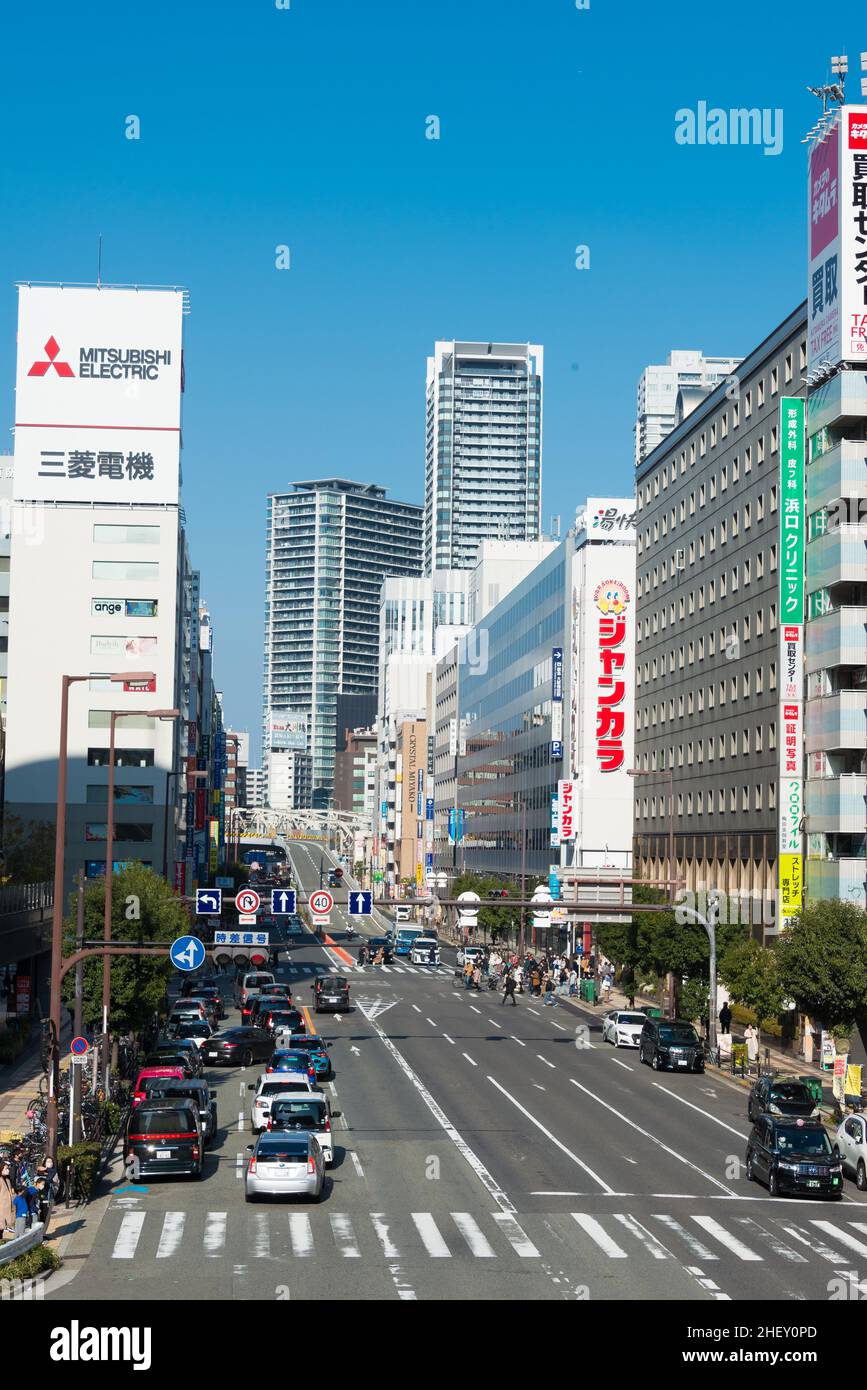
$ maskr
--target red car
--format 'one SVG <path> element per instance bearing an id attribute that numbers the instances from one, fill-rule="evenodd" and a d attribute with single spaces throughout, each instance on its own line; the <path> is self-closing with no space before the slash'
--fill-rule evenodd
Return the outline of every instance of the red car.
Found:
<path id="1" fill-rule="evenodd" d="M 142 1069 L 136 1081 L 133 1096 L 133 1107 L 137 1106 L 147 1097 L 148 1091 L 147 1082 L 160 1078 L 182 1081 L 186 1079 L 182 1068 L 174 1066 L 158 1067 L 154 1066 Z"/>

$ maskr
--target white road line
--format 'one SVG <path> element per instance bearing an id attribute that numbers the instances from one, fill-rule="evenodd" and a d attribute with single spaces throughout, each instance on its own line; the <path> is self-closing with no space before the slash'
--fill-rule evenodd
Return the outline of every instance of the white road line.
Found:
<path id="1" fill-rule="evenodd" d="M 433 1217 L 430 1213 L 411 1213 L 412 1220 L 429 1255 L 433 1258 L 451 1258 L 451 1253 L 436 1224 Z"/>
<path id="2" fill-rule="evenodd" d="M 537 1054 L 537 1058 L 552 1069 L 556 1069 L 555 1064 L 550 1063 L 545 1057 L 540 1054 Z"/>
<path id="3" fill-rule="evenodd" d="M 843 1244 L 860 1256 L 867 1257 L 867 1246 L 847 1232 L 836 1227 L 831 1222 L 819 1220 L 811 1220 L 809 1224 Z"/>
<path id="4" fill-rule="evenodd" d="M 810 1239 L 810 1235 L 801 1228 L 786 1224 L 782 1221 L 777 1222 L 786 1233 L 821 1257 L 836 1265 L 844 1263 L 847 1257 L 818 1240 Z"/>
<path id="5" fill-rule="evenodd" d="M 468 1213 L 452 1212 L 452 1218 L 469 1246 L 473 1255 L 479 1258 L 496 1258 L 496 1253 L 471 1215 Z"/>
<path id="6" fill-rule="evenodd" d="M 245 1093 L 246 1087 L 246 1082 L 241 1081 L 239 1085 L 239 1094 L 242 1099 Z"/>
<path id="7" fill-rule="evenodd" d="M 396 973 L 404 973 L 405 967 L 393 966 L 390 969 Z M 383 966 L 384 970 L 387 967 Z"/>
<path id="8" fill-rule="evenodd" d="M 617 1213 L 613 1216 L 647 1249 L 653 1258 L 660 1260 L 671 1258 L 671 1254 L 657 1239 L 630 1214 Z"/>
<path id="9" fill-rule="evenodd" d="M 398 1298 L 403 1301 L 416 1301 L 416 1294 L 412 1287 L 403 1280 L 399 1267 L 391 1264 L 388 1268 L 397 1292 Z"/>
<path id="10" fill-rule="evenodd" d="M 463 1052 L 462 1055 L 468 1062 L 475 1067 L 478 1065 L 466 1052 Z"/>
<path id="11" fill-rule="evenodd" d="M 502 1025 L 491 1019 L 488 1019 L 488 1021 L 491 1025 L 497 1027 L 495 1028 L 501 1029 Z"/>
<path id="12" fill-rule="evenodd" d="M 393 1042 L 373 1020 L 368 1019 L 369 1025 L 375 1032 L 420 1096 L 443 1130 L 501 1210 L 505 1212 L 514 1213 L 515 1207 L 475 1152 L 471 1149 Z"/>
<path id="13" fill-rule="evenodd" d="M 532 1006 L 526 1005 L 529 1012 L 537 1016 L 540 1016 L 540 1011 L 531 1007 Z"/>
<path id="14" fill-rule="evenodd" d="M 582 1213 L 571 1213 L 574 1220 L 608 1257 L 613 1259 L 628 1258 L 627 1252 L 610 1237 L 599 1222 L 592 1216 Z"/>
<path id="15" fill-rule="evenodd" d="M 476 1007 L 477 1006 L 470 1005 L 471 1010 L 479 1014 L 481 1014 L 481 1010 Z"/>
<path id="16" fill-rule="evenodd" d="M 355 1151 L 350 1151 L 350 1156 L 354 1167 L 358 1176 L 364 1179 L 364 1171 L 357 1154 Z"/>
<path id="17" fill-rule="evenodd" d="M 514 1217 L 506 1213 L 498 1212 L 492 1214 L 493 1219 L 520 1258 L 540 1258 L 540 1253 Z"/>
<path id="18" fill-rule="evenodd" d="M 243 1110 L 238 1112 L 238 1119 L 237 1126 L 238 1132 L 242 1132 L 244 1128 L 245 1113 Z"/>
<path id="19" fill-rule="evenodd" d="M 400 1260 L 400 1252 L 391 1240 L 386 1215 L 382 1213 L 371 1213 L 371 1219 L 376 1235 L 379 1240 L 386 1258 L 392 1260 Z"/>
<path id="20" fill-rule="evenodd" d="M 442 1036 L 452 1045 L 456 1045 L 453 1039 L 447 1034 L 443 1032 Z"/>
<path id="21" fill-rule="evenodd" d="M 235 1173 L 236 1179 L 240 1179 L 242 1177 L 244 1169 L 245 1155 L 239 1152 L 236 1156 Z"/>
<path id="22" fill-rule="evenodd" d="M 270 1250 L 269 1218 L 267 1213 L 256 1213 L 253 1218 L 253 1234 L 254 1256 L 258 1258 L 270 1258 Z"/>
<path id="23" fill-rule="evenodd" d="M 312 1256 L 314 1252 L 312 1229 L 308 1213 L 289 1213 L 289 1231 L 293 1254 L 297 1257 L 307 1257 Z"/>
<path id="24" fill-rule="evenodd" d="M 590 1167 L 559 1140 L 534 1116 L 513 1097 L 503 1086 L 492 1077 L 488 1075 L 487 1080 L 497 1089 L 559 1149 L 570 1158 L 584 1171 L 609 1195 L 615 1195 L 614 1190 L 597 1175 Z"/>
<path id="25" fill-rule="evenodd" d="M 185 1222 L 185 1212 L 167 1212 L 165 1215 L 158 1247 L 155 1258 L 167 1258 L 173 1255 L 180 1246 L 183 1234 Z"/>
<path id="26" fill-rule="evenodd" d="M 412 1003 L 412 1008 L 416 1011 L 422 1014 L 422 1010 L 417 1005 L 413 1004 Z"/>
<path id="27" fill-rule="evenodd" d="M 551 1025 L 561 1031 L 568 1031 L 564 1026 L 560 1024 L 553 1020 L 551 1020 Z"/>
<path id="28" fill-rule="evenodd" d="M 731 1189 L 696 1165 L 652 1134 L 644 1129 L 573 1078 L 569 1081 L 580 1090 L 619 1118 L 631 1128 L 640 1133 L 655 1145 L 693 1170 L 697 1172 L 713 1185 L 721 1189 L 727 1196 L 732 1197 L 737 1195 Z"/>
<path id="29" fill-rule="evenodd" d="M 426 1020 L 431 1026 L 435 1027 L 439 1026 L 435 1023 L 435 1021 L 426 1016 Z"/>
<path id="30" fill-rule="evenodd" d="M 747 1262 L 761 1262 L 763 1258 L 730 1233 L 719 1223 L 713 1218 L 708 1216 L 692 1215 L 691 1219 L 709 1234 L 716 1239 L 741 1260 Z"/>
<path id="31" fill-rule="evenodd" d="M 743 1133 L 694 1103 L 690 1102 L 683 1097 L 654 1080 L 653 1086 L 692 1109 L 743 1139 L 749 1138 L 748 1134 Z"/>
<path id="32" fill-rule="evenodd" d="M 345 1214 L 331 1214 L 329 1218 L 335 1241 L 342 1256 L 346 1258 L 360 1258 L 360 1251 L 357 1246 L 350 1217 Z"/>
<path id="33" fill-rule="evenodd" d="M 209 1257 L 218 1257 L 222 1252 L 225 1245 L 227 1226 L 227 1212 L 209 1212 L 206 1217 L 205 1231 L 203 1240 L 204 1254 Z"/>
<path id="34" fill-rule="evenodd" d="M 510 1038 L 520 1045 L 520 1046 L 524 1047 L 527 1045 L 523 1041 L 514 1035 L 510 1035 Z"/>
<path id="35" fill-rule="evenodd" d="M 611 1061 L 625 1069 L 632 1071 L 635 1069 L 614 1056 L 613 1055 L 610 1059 Z"/>
<path id="36" fill-rule="evenodd" d="M 731 1297 L 720 1290 L 718 1285 L 714 1281 L 704 1274 L 702 1270 L 698 1267 L 684 1266 L 685 1271 L 693 1276 L 699 1284 L 702 1287 L 711 1294 L 715 1301 L 731 1301 Z"/>
<path id="37" fill-rule="evenodd" d="M 711 1251 L 689 1231 L 669 1215 L 661 1214 L 655 1214 L 653 1218 L 682 1239 L 695 1256 L 705 1261 L 716 1261 L 719 1257 Z"/>
<path id="38" fill-rule="evenodd" d="M 133 1259 L 145 1220 L 146 1212 L 129 1212 L 124 1215 L 115 1243 L 112 1254 L 112 1258 L 121 1259 Z"/>
<path id="39" fill-rule="evenodd" d="M 747 1235 L 751 1235 L 756 1239 L 770 1247 L 774 1254 L 793 1263 L 808 1263 L 806 1257 L 791 1248 L 772 1232 L 763 1227 L 752 1218 L 742 1216 L 734 1218 L 737 1224 L 744 1227 Z"/>

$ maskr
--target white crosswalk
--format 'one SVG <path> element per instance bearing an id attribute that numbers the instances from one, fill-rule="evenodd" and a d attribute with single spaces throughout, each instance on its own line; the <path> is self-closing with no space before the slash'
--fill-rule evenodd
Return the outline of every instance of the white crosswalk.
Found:
<path id="1" fill-rule="evenodd" d="M 371 977 L 380 974 L 411 974 L 427 976 L 450 975 L 454 972 L 447 965 L 433 966 L 395 965 L 368 966 L 348 965 L 320 967 L 307 962 L 298 964 L 290 962 L 293 973 L 301 975 L 320 975 L 327 973 L 334 975 L 347 975 L 354 974 Z"/>
<path id="2" fill-rule="evenodd" d="M 397 1216 L 381 1212 L 353 1213 L 277 1208 L 254 1212 L 246 1209 L 200 1213 L 125 1210 L 113 1231 L 111 1258 L 124 1261 L 174 1258 L 185 1248 L 209 1258 L 282 1259 L 335 1254 L 342 1260 L 379 1260 L 472 1258 L 492 1261 L 499 1258 L 540 1259 L 542 1253 L 515 1216 L 497 1211 L 489 1214 L 412 1212 Z M 729 1260 L 747 1265 L 779 1260 L 788 1267 L 824 1260 L 841 1268 L 867 1249 L 854 1232 L 865 1233 L 864 1223 L 797 1216 L 694 1214 L 603 1212 L 564 1212 L 558 1219 L 559 1235 L 578 1257 L 591 1246 L 611 1261 L 645 1259 L 657 1265 L 669 1259 L 690 1269 L 697 1260 L 703 1266 Z"/>
<path id="3" fill-rule="evenodd" d="M 488 1234 L 477 1219 L 467 1212 L 453 1212 L 444 1217 L 418 1211 L 398 1219 L 379 1212 L 353 1216 L 340 1212 L 321 1213 L 275 1208 L 269 1211 L 251 1212 L 245 1208 L 238 1212 L 207 1212 L 204 1219 L 181 1212 L 125 1211 L 115 1234 L 111 1258 L 125 1260 L 168 1259 L 178 1255 L 184 1245 L 198 1247 L 207 1258 L 237 1256 L 239 1239 L 249 1258 L 311 1257 L 328 1249 L 349 1260 L 382 1255 L 390 1261 L 399 1261 L 403 1256 L 416 1257 L 423 1252 L 433 1259 L 450 1259 L 459 1255 L 491 1260 L 512 1253 L 523 1259 L 540 1259 L 539 1251 L 513 1216 L 492 1212 Z M 499 1233 L 503 1238 L 499 1251 L 494 1247 Z"/>

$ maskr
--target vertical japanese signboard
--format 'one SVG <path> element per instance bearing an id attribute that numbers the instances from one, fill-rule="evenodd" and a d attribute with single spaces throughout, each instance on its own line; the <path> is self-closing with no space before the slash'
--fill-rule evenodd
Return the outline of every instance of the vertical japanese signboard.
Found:
<path id="1" fill-rule="evenodd" d="M 803 759 L 804 755 L 803 695 L 805 490 L 804 485 L 804 401 L 796 398 L 783 398 L 780 407 L 781 468 L 780 477 L 780 635 L 779 662 L 781 699 L 778 722 L 779 778 L 778 807 L 778 875 L 779 897 L 778 927 L 783 928 L 800 912 L 803 905 L 803 863 L 802 828 L 804 809 Z"/>
<path id="2" fill-rule="evenodd" d="M 550 753 L 551 761 L 562 761 L 563 755 L 563 647 L 555 647 L 552 651 L 551 734 L 551 746 Z"/>
<path id="3" fill-rule="evenodd" d="M 834 366 L 843 361 L 867 361 L 867 107 L 843 106 L 836 124 L 810 151 L 808 194 L 808 371 L 824 365 Z"/>

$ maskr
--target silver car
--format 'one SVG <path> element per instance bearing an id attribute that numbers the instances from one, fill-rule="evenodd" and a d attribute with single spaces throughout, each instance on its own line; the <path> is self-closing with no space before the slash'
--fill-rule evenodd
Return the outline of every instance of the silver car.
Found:
<path id="1" fill-rule="evenodd" d="M 290 1133 L 277 1131 L 261 1135 L 255 1146 L 248 1144 L 247 1149 L 251 1154 L 245 1176 L 245 1199 L 249 1202 L 260 1196 L 304 1196 L 317 1203 L 322 1199 L 325 1167 L 322 1151 L 315 1135 L 306 1132 Z"/>

